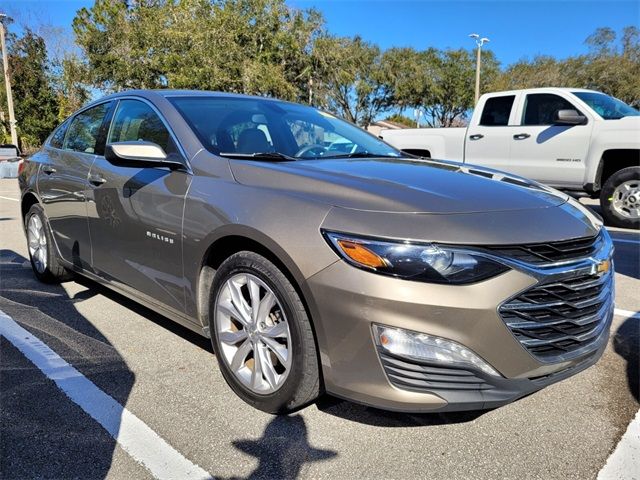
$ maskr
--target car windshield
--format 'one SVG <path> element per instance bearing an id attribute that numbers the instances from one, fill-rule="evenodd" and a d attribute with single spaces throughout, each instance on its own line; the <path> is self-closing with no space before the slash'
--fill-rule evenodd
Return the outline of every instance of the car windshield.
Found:
<path id="1" fill-rule="evenodd" d="M 251 158 L 264 161 L 280 161 L 304 159 L 321 159 L 362 156 L 401 157 L 402 153 L 361 129 L 328 113 L 307 106 L 265 99 L 211 95 L 207 96 L 177 96 L 168 98 L 189 124 L 205 147 L 214 154 L 234 158 Z"/>
<path id="2" fill-rule="evenodd" d="M 584 92 L 578 91 L 572 93 L 585 103 L 605 120 L 610 120 L 619 119 L 628 116 L 640 116 L 640 111 L 635 109 L 621 101 L 615 98 L 602 93 L 592 92 Z"/>

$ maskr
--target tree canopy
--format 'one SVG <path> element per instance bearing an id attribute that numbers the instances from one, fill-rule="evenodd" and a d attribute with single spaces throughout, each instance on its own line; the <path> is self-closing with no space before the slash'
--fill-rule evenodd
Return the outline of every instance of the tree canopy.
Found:
<path id="1" fill-rule="evenodd" d="M 25 144 L 36 144 L 42 141 L 56 124 L 96 94 L 138 88 L 174 88 L 215 90 L 276 97 L 321 107 L 364 127 L 384 115 L 401 115 L 408 109 L 420 109 L 424 114 L 420 122 L 432 126 L 449 126 L 463 123 L 474 106 L 475 50 L 392 48 L 385 51 L 359 37 L 337 37 L 327 32 L 321 15 L 317 10 L 292 8 L 282 0 L 96 0 L 92 7 L 79 9 L 73 22 L 73 50 L 52 49 L 48 38 L 49 54 L 42 38 L 28 28 L 21 37 L 9 36 L 9 63 L 14 89 L 14 100 L 20 137 Z M 485 47 L 482 53 L 481 92 L 542 86 L 565 86 L 591 88 L 613 95 L 636 107 L 640 106 L 640 29 L 632 25 L 618 32 L 602 27 L 586 37 L 586 54 L 560 59 L 544 55 L 518 61 L 502 69 L 493 52 Z"/>

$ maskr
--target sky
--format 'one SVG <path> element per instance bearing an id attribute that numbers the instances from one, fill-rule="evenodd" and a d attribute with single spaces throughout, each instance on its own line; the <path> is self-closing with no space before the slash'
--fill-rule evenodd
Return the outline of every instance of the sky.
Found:
<path id="1" fill-rule="evenodd" d="M 499 61 L 504 65 L 540 54 L 562 58 L 587 52 L 584 41 L 596 28 L 607 26 L 619 32 L 624 26 L 633 25 L 640 26 L 640 0 L 628 1 L 587 1 L 581 0 L 537 1 L 521 0 L 503 1 L 479 0 L 474 1 L 386 0 L 287 0 L 288 5 L 298 8 L 315 8 L 323 12 L 328 30 L 333 34 L 345 36 L 359 35 L 385 49 L 395 46 L 410 46 L 421 50 L 429 47 L 444 48 L 470 48 L 474 46 L 468 34 L 478 33 L 491 39 L 487 47 L 494 51 Z M 0 0 L 0 12 L 5 12 L 16 19 L 18 24 L 29 25 L 48 24 L 69 29 L 76 10 L 93 4 L 93 0 Z"/>

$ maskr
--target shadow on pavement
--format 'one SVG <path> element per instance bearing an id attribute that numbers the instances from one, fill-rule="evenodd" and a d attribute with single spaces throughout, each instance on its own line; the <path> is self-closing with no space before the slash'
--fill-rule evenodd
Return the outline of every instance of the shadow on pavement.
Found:
<path id="1" fill-rule="evenodd" d="M 305 464 L 326 460 L 337 456 L 337 452 L 331 450 L 317 449 L 309 444 L 307 428 L 303 417 L 299 415 L 291 416 L 277 416 L 266 427 L 263 436 L 257 440 L 244 440 L 234 441 L 233 445 L 239 450 L 258 459 L 259 463 L 256 468 L 246 479 L 290 479 L 297 478 Z"/>
<path id="2" fill-rule="evenodd" d="M 71 478 L 94 479 L 104 478 L 110 470 L 116 442 L 102 427 L 69 398 L 16 348 L 3 337 L 0 341 L 0 436 L 3 446 L 0 450 L 0 470 L 2 478 Z M 44 285 L 35 279 L 30 269 L 23 266 L 27 259 L 10 250 L 0 250 L 0 309 L 41 340 L 105 392 L 125 405 L 136 378 L 117 351 L 99 331 L 75 309 L 75 304 L 95 294 L 90 292 L 70 298 L 60 285 Z"/>
<path id="3" fill-rule="evenodd" d="M 491 410 L 459 412 L 425 413 L 413 414 L 388 411 L 362 405 L 339 399 L 329 395 L 325 395 L 316 402 L 317 408 L 324 413 L 329 414 L 347 420 L 368 425 L 380 427 L 420 427 L 471 422 Z"/>
<path id="4" fill-rule="evenodd" d="M 637 402 L 640 402 L 640 318 L 628 318 L 617 330 L 613 340 L 614 351 L 627 361 L 627 376 L 629 389 Z"/>

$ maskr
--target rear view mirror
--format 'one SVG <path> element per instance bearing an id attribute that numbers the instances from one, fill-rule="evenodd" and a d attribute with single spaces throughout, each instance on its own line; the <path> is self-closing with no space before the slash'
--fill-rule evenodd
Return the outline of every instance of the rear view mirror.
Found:
<path id="1" fill-rule="evenodd" d="M 558 110 L 556 113 L 555 124 L 562 125 L 582 125 L 587 122 L 587 118 L 576 110 L 572 109 L 566 109 L 562 110 Z"/>
<path id="2" fill-rule="evenodd" d="M 155 143 L 143 141 L 130 141 L 107 144 L 105 148 L 105 159 L 114 165 L 123 167 L 142 168 L 165 167 L 172 169 L 178 169 L 183 168 L 183 164 L 175 161 L 167 160 L 167 156 L 162 148 Z"/>

